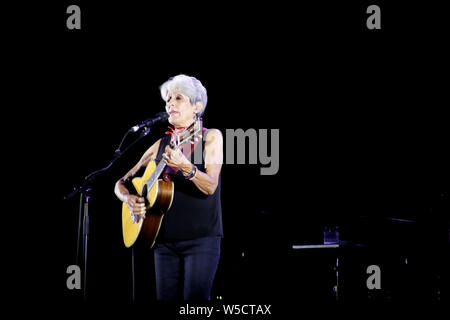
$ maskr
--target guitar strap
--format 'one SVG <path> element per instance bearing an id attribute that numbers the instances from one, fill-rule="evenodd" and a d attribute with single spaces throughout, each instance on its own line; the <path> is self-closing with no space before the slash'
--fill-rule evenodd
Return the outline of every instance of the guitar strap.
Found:
<path id="1" fill-rule="evenodd" d="M 185 156 L 189 159 L 197 147 L 199 143 L 201 143 L 206 136 L 208 129 L 204 128 L 202 128 L 202 138 L 197 140 L 198 141 L 194 141 L 194 145 L 189 142 L 187 142 L 180 147 L 180 148 Z M 175 174 L 180 170 L 177 168 L 175 168 L 167 166 L 166 167 L 161 175 L 164 181 L 171 181 L 170 174 Z"/>

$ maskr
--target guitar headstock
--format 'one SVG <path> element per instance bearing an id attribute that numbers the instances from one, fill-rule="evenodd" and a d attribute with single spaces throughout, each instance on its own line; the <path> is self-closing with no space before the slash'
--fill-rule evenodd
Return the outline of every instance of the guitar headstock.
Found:
<path id="1" fill-rule="evenodd" d="M 195 143 L 193 142 L 198 140 L 196 139 L 201 139 L 202 137 L 202 118 L 199 118 L 195 121 L 181 133 L 177 136 L 174 144 L 172 147 L 175 149 L 187 142 Z"/>

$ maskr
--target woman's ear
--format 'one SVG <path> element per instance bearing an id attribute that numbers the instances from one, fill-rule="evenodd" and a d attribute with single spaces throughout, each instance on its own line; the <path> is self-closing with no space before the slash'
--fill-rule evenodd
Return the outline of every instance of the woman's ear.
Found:
<path id="1" fill-rule="evenodd" d="M 195 113 L 197 114 L 201 112 L 203 108 L 203 102 L 199 102 L 201 101 L 197 102 L 196 101 L 195 108 Z"/>

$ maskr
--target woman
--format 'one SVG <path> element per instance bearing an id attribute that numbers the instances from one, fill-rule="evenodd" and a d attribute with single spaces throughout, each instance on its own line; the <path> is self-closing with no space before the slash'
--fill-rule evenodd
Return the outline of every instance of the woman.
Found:
<path id="1" fill-rule="evenodd" d="M 204 129 L 202 141 L 196 147 L 203 147 L 202 162 L 193 164 L 186 156 L 183 147 L 175 151 L 169 147 L 170 141 L 202 115 L 207 103 L 207 91 L 198 79 L 184 75 L 179 75 L 170 79 L 160 87 L 162 97 L 166 102 L 166 111 L 169 115 L 168 122 L 174 126 L 173 132 L 153 144 L 144 154 L 138 163 L 121 179 L 116 183 L 115 192 L 118 198 L 127 204 L 131 212 L 137 219 L 145 218 L 144 198 L 130 194 L 125 183 L 152 160 L 164 161 L 170 169 L 167 173 L 175 185 L 173 202 L 171 207 L 164 217 L 154 250 L 157 296 L 157 300 L 174 300 L 180 298 L 187 300 L 209 300 L 212 286 L 219 260 L 221 239 L 223 235 L 220 196 L 220 175 L 223 158 L 223 137 L 218 129 Z M 189 142 L 184 148 L 190 148 Z"/>

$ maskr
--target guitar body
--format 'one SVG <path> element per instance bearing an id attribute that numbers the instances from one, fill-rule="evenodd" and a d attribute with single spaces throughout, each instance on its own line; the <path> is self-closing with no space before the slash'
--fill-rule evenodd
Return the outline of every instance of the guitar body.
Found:
<path id="1" fill-rule="evenodd" d="M 151 160 L 148 164 L 142 177 L 133 178 L 132 182 L 137 194 L 145 199 L 146 210 L 145 219 L 136 220 L 136 216 L 132 215 L 127 205 L 123 202 L 122 209 L 122 219 L 123 239 L 126 247 L 131 247 L 140 236 L 151 248 L 153 247 L 161 225 L 164 215 L 170 208 L 172 203 L 174 191 L 174 185 L 172 181 L 165 181 L 161 179 L 156 180 L 150 190 L 147 190 L 148 182 L 157 167 L 155 162 Z"/>

